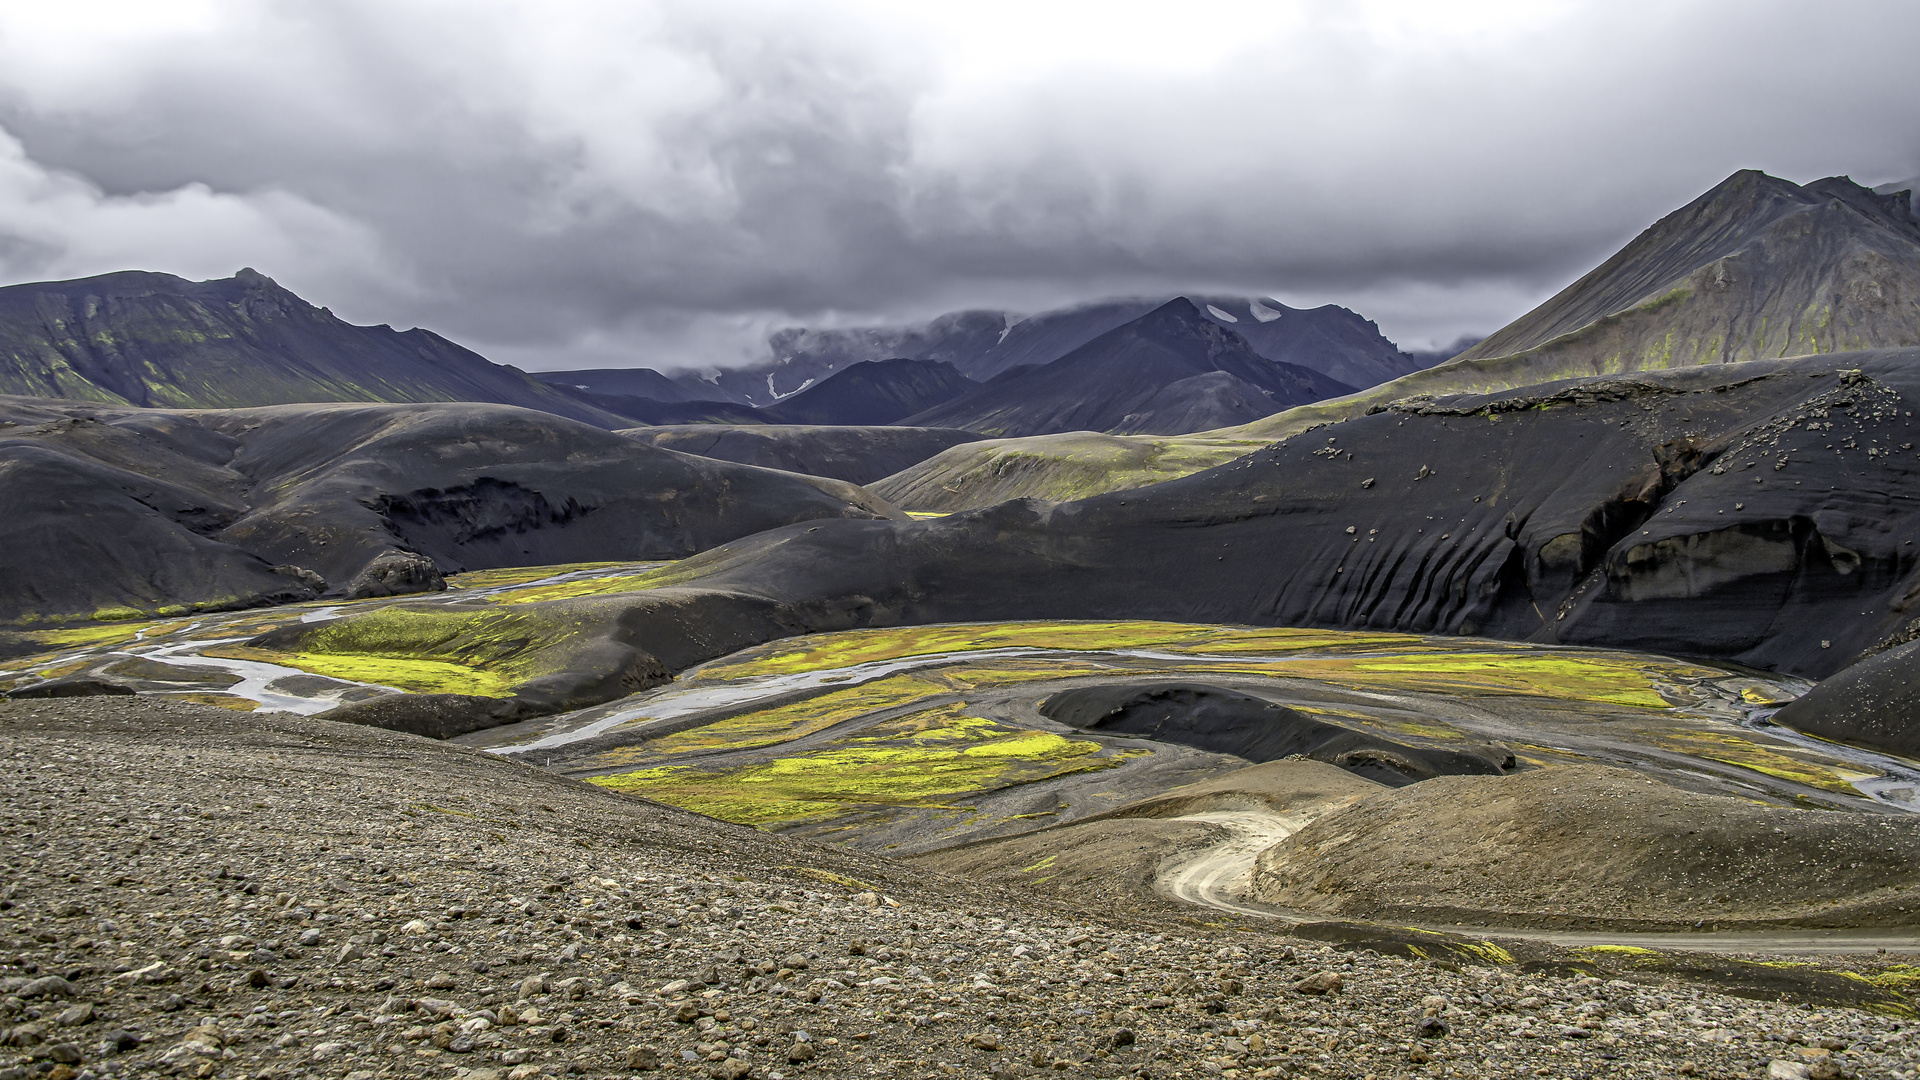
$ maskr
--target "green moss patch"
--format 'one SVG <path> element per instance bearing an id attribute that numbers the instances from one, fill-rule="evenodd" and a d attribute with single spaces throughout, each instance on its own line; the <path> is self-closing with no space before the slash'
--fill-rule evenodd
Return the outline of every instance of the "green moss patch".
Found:
<path id="1" fill-rule="evenodd" d="M 767 826 L 840 817 L 861 811 L 942 807 L 954 798 L 1116 765 L 1125 757 L 1091 741 L 1003 727 L 988 720 L 966 716 L 961 704 L 927 711 L 896 724 L 822 750 L 736 768 L 710 771 L 687 765 L 673 765 L 593 778 L 593 783 L 647 797 L 736 823 Z"/>

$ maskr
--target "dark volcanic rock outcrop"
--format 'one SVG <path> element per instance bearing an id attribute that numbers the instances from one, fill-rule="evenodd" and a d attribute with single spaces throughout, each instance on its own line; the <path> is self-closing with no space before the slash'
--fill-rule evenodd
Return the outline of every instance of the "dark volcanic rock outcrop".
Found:
<path id="1" fill-rule="evenodd" d="M 731 425 L 699 424 L 627 429 L 619 433 L 667 449 L 751 465 L 868 484 L 908 468 L 955 445 L 980 440 L 983 436 L 955 429 L 885 426 Z"/>
<path id="2" fill-rule="evenodd" d="M 1040 713 L 1067 726 L 1107 734 L 1134 735 L 1240 757 L 1257 763 L 1297 756 L 1332 764 L 1378 783 L 1400 786 L 1442 775 L 1500 775 L 1504 762 L 1493 756 L 1411 746 L 1340 725 L 1323 722 L 1291 708 L 1229 688 L 1182 682 L 1120 683 L 1070 689 L 1053 695 L 1040 705 Z"/>
<path id="3" fill-rule="evenodd" d="M 999 436 L 1033 435 L 1078 430 L 1123 433 L 1179 433 L 1251 420 L 1287 407 L 1347 392 L 1352 388 L 1305 368 L 1269 361 L 1252 350 L 1244 338 L 1203 315 L 1191 302 L 1181 297 L 1091 341 L 1050 364 L 1012 369 L 975 392 L 905 419 L 904 423 L 961 428 Z"/>
<path id="4" fill-rule="evenodd" d="M 1831 740 L 1868 746 L 1911 757 L 1920 757 L 1920 640 L 1907 643 L 1850 666 L 1814 687 L 1810 692 L 1778 711 L 1774 721 Z M 1915 594 L 1910 592 L 1894 602 L 1910 609 Z"/>
<path id="5" fill-rule="evenodd" d="M 511 367 L 498 365 L 429 331 L 353 326 L 302 299 L 249 268 L 228 279 L 194 282 L 165 274 L 131 271 L 68 281 L 0 287 L 0 393 L 142 406 L 220 408 L 323 401 L 390 402 L 473 401 L 520 405 L 609 427 L 625 426 L 614 416 Z"/>
<path id="6" fill-rule="evenodd" d="M 676 558 L 781 524 L 844 515 L 873 516 L 893 511 L 853 486 L 674 453 L 549 414 L 495 405 L 317 405 L 179 413 L 14 398 L 0 405 L 0 618 L 85 616 L 101 610 L 244 605 L 310 598 L 317 594 L 386 595 L 440 587 L 440 574 L 466 569 L 593 560 Z"/>

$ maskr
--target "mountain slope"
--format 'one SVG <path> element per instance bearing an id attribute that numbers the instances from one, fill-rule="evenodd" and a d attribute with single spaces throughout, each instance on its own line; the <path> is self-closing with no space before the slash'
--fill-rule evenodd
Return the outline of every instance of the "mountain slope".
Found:
<path id="1" fill-rule="evenodd" d="M 443 573 L 482 568 L 589 561 L 676 558 L 780 525 L 823 517 L 897 513 L 852 485 L 671 452 L 545 412 L 478 403 L 314 404 L 189 412 L 157 411 L 41 399 L 0 398 L 0 621 L 88 617 L 97 612 L 232 607 L 329 595 L 376 596 L 438 588 Z"/>
<path id="2" fill-rule="evenodd" d="M 890 359 L 855 363 L 806 390 L 760 410 L 768 421 L 785 424 L 842 425 L 883 425 L 953 400 L 978 387 L 949 363 L 906 359 Z"/>
<path id="3" fill-rule="evenodd" d="M 1346 392 L 1351 389 L 1310 370 L 1270 361 L 1252 351 L 1243 338 L 1204 316 L 1192 302 L 1180 297 L 1125 325 L 1100 336 L 1050 364 L 1012 369 L 974 393 L 901 421 L 920 426 L 956 427 L 997 436 L 1037 435 L 1069 431 L 1173 433 L 1220 426 L 1235 417 L 1250 419 L 1296 404 Z"/>
<path id="4" fill-rule="evenodd" d="M 653 369 L 645 368 L 611 368 L 532 372 L 533 377 L 544 383 L 590 394 L 642 398 L 661 403 L 680 403 L 696 401 L 733 401 L 731 397 L 717 390 L 704 394 L 697 388 L 691 389 Z"/>
<path id="5" fill-rule="evenodd" d="M 0 287 L 0 393 L 169 408 L 215 408 L 326 401 L 394 402 L 481 401 L 539 409 L 606 427 L 626 426 L 617 418 L 510 367 L 500 366 L 429 331 L 354 326 L 309 303 L 249 268 L 231 278 L 194 282 L 165 274 L 131 271 L 69 281 Z"/>
<path id="6" fill-rule="evenodd" d="M 1210 466 L 1226 459 L 1206 447 L 1285 438 L 1319 426 L 1354 419 L 1399 401 L 1466 393 L 1497 393 L 1559 380 L 1853 349 L 1900 347 L 1920 343 L 1920 233 L 1910 197 L 1902 190 L 1873 192 L 1838 177 L 1802 185 L 1743 170 L 1655 224 L 1610 259 L 1542 305 L 1451 361 L 1348 396 L 1299 406 L 1250 423 L 1201 433 L 1205 446 L 1152 448 L 1158 456 Z M 1036 444 L 1025 469 L 1025 490 L 1057 499 L 1138 486 L 1138 475 L 1116 470 L 1102 489 L 1088 472 L 1098 462 Z M 983 504 L 953 494 L 980 467 L 986 446 L 957 447 L 915 468 L 916 510 L 954 510 Z M 1019 445 L 1001 443 L 994 452 L 1019 455 Z"/>
<path id="7" fill-rule="evenodd" d="M 1558 294 L 1457 358 L 1456 362 L 1527 353 L 1548 377 L 1571 375 L 1574 364 L 1601 373 L 1920 343 L 1920 226 L 1903 194 L 1878 194 L 1838 176 L 1803 186 L 1746 169 L 1655 224 L 1619 252 Z"/>

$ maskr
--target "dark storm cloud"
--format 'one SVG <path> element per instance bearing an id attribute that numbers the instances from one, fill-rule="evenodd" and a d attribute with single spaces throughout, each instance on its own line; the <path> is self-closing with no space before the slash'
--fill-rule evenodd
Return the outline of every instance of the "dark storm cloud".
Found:
<path id="1" fill-rule="evenodd" d="M 1742 166 L 1803 180 L 1843 171 L 1872 182 L 1920 172 L 1920 125 L 1904 51 L 1920 26 L 1920 10 L 1904 4 L 1829 5 L 1816 20 L 1794 4 L 1187 4 L 1173 17 L 1162 6 L 986 4 L 914 14 L 859 4 L 445 5 L 421 2 L 124 7 L 99 20 L 114 32 L 75 43 L 68 23 L 0 15 L 0 279 L 15 281 L 139 266 L 209 277 L 250 263 L 352 319 L 428 325 L 510 362 L 691 364 L 747 360 L 779 323 L 922 316 L 958 306 L 1036 307 L 1111 292 L 1225 289 L 1354 306 L 1406 342 L 1442 339 L 1504 323 L 1668 210 Z"/>

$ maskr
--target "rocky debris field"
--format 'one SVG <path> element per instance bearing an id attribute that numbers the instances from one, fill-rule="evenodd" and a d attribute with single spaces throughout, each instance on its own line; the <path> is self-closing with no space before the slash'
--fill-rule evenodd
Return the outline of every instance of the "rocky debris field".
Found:
<path id="1" fill-rule="evenodd" d="M 1907 1021 L 1849 1008 L 1748 1000 L 1674 983 L 1593 977 L 1594 965 L 1490 963 L 1465 965 L 1338 948 L 1262 926 L 1207 924 L 1146 909 L 1123 917 L 1074 908 L 1033 893 L 981 886 L 880 857 L 774 837 L 571 781 L 460 747 L 324 721 L 140 699 L 89 699 L 0 704 L 0 1037 L 0 1080 L 130 1077 L 522 1080 L 539 1076 L 781 1078 L 860 1076 L 1326 1077 L 1481 1076 L 1911 1077 L 1920 1058 Z"/>

